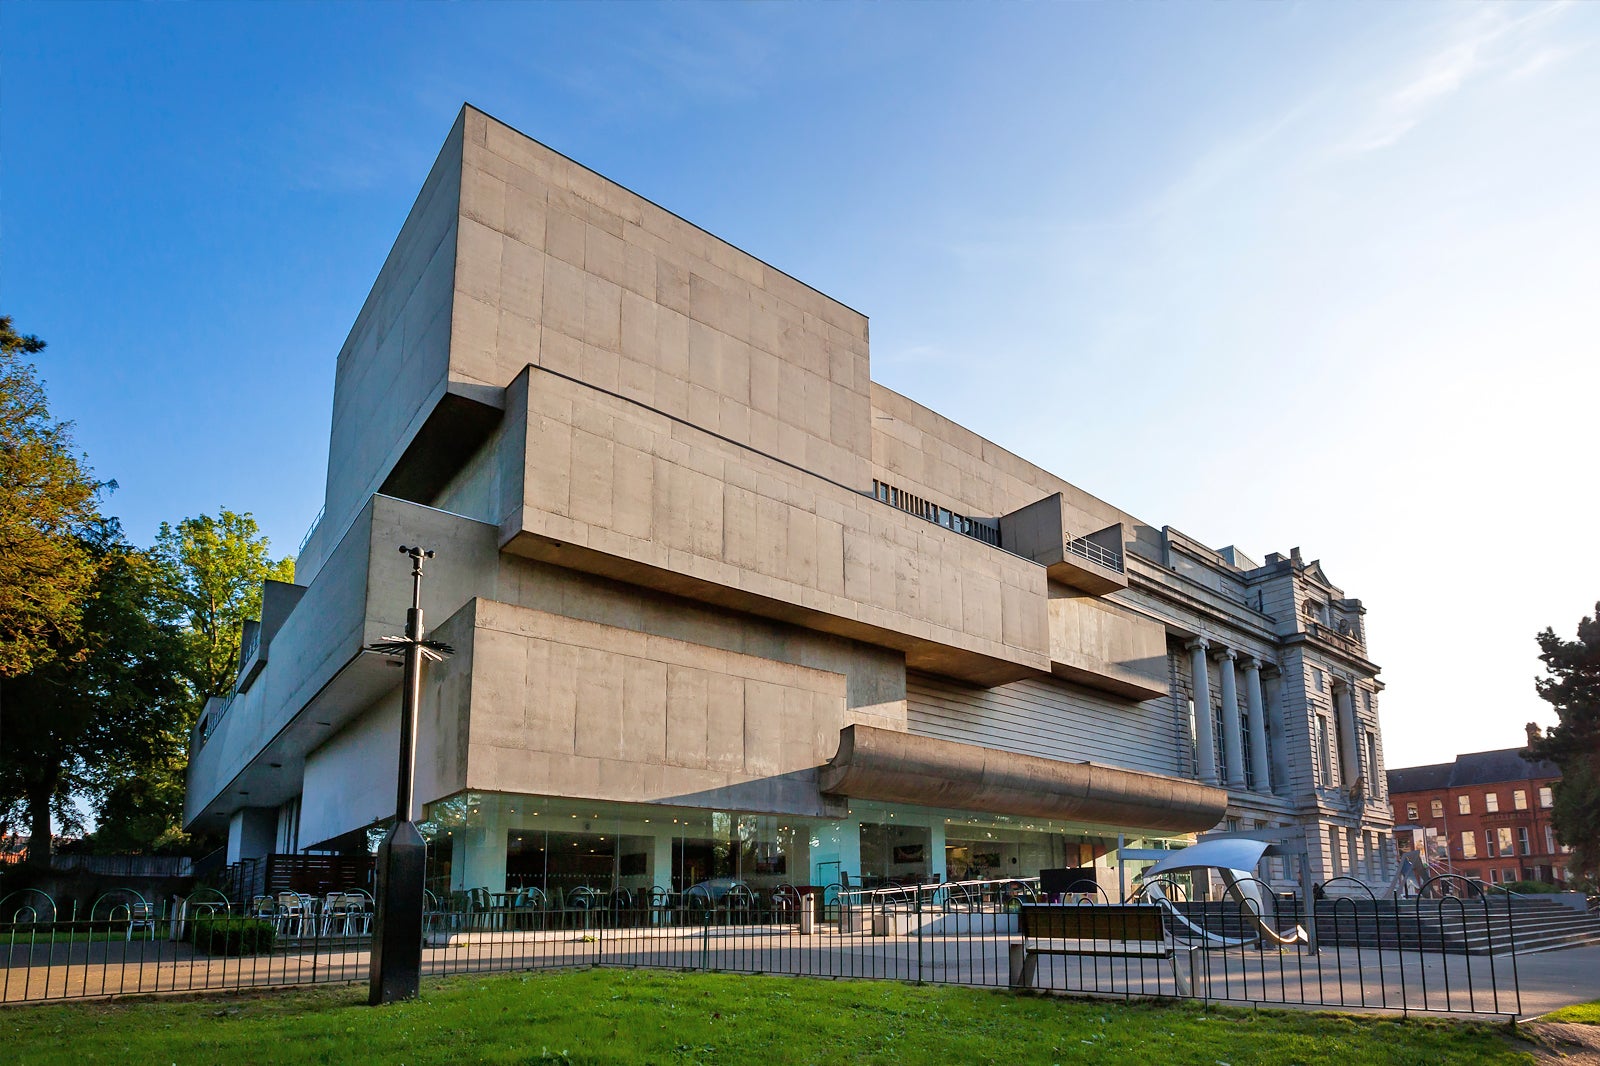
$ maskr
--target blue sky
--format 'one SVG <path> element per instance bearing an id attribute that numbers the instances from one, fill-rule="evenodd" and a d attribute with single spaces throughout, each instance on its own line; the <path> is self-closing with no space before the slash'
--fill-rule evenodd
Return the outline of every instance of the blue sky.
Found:
<path id="1" fill-rule="evenodd" d="M 133 540 L 148 543 L 159 523 L 224 506 L 254 511 L 279 551 L 292 551 L 321 504 L 335 355 L 456 112 L 466 100 L 871 316 L 874 377 L 1146 519 L 1259 557 L 1299 545 L 1369 609 L 1371 648 L 1389 686 L 1382 705 L 1390 766 L 1521 743 L 1523 721 L 1552 719 L 1533 693 L 1538 628 L 1569 632 L 1600 596 L 1594 461 L 1600 256 L 1600 5 L 1185 5 L 53 5 L 0 4 L 0 308 L 51 343 L 42 364 L 57 414 L 70 420 Z"/>

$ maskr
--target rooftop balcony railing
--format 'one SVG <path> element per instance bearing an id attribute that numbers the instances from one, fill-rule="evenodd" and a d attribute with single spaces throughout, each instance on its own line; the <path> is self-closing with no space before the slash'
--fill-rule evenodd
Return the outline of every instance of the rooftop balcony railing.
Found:
<path id="1" fill-rule="evenodd" d="M 234 701 L 234 694 L 230 693 L 226 698 L 213 697 L 208 699 L 192 731 L 190 748 L 191 754 L 204 746 L 216 729 Z"/>
<path id="2" fill-rule="evenodd" d="M 325 515 L 325 507 L 318 511 L 303 537 L 297 550 L 297 556 L 302 555 L 319 527 Z"/>
<path id="3" fill-rule="evenodd" d="M 1118 573 L 1125 572 L 1123 554 L 1085 537 L 1080 537 L 1069 541 L 1065 545 L 1066 551 Z"/>
<path id="4" fill-rule="evenodd" d="M 995 547 L 1000 547 L 1000 532 L 997 524 L 991 521 L 959 514 L 923 498 L 874 479 L 872 495 L 882 502 L 910 514 Z"/>

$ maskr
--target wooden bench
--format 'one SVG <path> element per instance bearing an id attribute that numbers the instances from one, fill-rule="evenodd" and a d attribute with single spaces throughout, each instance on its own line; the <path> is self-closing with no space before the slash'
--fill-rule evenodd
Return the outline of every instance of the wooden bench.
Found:
<path id="1" fill-rule="evenodd" d="M 1170 961 L 1179 995 L 1191 995 L 1191 978 L 1194 971 L 1194 954 L 1201 946 L 1180 944 L 1166 930 L 1161 906 L 1151 904 L 1022 904 L 1018 912 L 1018 930 L 1023 940 L 1009 945 L 1010 986 L 1025 989 L 1035 983 L 1039 955 L 1084 956 Z M 1187 974 L 1179 964 L 1179 955 L 1187 956 Z"/>

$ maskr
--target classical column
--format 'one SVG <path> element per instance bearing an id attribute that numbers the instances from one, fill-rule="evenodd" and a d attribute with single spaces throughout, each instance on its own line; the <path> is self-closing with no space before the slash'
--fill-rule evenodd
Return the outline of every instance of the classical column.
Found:
<path id="1" fill-rule="evenodd" d="M 1247 787 L 1242 755 L 1242 732 L 1237 695 L 1235 666 L 1236 652 L 1232 649 L 1222 649 L 1217 658 L 1221 681 L 1223 744 L 1227 787 L 1241 791 Z"/>
<path id="2" fill-rule="evenodd" d="M 1207 659 L 1209 644 L 1205 638 L 1197 637 L 1186 645 L 1191 654 L 1195 738 L 1199 776 L 1202 782 L 1209 785 L 1219 784 L 1215 762 L 1215 747 Z"/>
<path id="3" fill-rule="evenodd" d="M 1347 680 L 1334 693 L 1343 750 L 1340 762 L 1341 780 L 1346 787 L 1353 785 L 1357 777 L 1361 775 L 1362 754 L 1359 749 L 1359 739 L 1356 728 L 1353 680 Z"/>
<path id="4" fill-rule="evenodd" d="M 1245 679 L 1245 692 L 1251 742 L 1251 763 L 1257 791 L 1271 794 L 1272 790 L 1270 767 L 1271 761 L 1266 728 L 1266 715 L 1259 660 L 1253 656 L 1247 656 L 1244 661 Z"/>

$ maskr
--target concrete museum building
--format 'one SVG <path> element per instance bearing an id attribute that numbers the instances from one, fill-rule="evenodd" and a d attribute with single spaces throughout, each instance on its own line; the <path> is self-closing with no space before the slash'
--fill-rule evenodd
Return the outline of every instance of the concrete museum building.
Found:
<path id="1" fill-rule="evenodd" d="M 423 591 L 430 634 L 457 650 L 427 676 L 420 721 L 416 815 L 434 826 L 433 888 L 681 888 L 715 876 L 773 885 L 1018 877 L 1057 867 L 1115 868 L 1118 849 L 1178 846 L 1207 831 L 1264 830 L 1305 841 L 1309 877 L 1385 881 L 1394 866 L 1372 663 L 1361 608 L 1297 551 L 1256 561 L 1129 515 L 870 380 L 867 318 L 468 106 L 458 117 L 338 357 L 324 511 L 299 554 L 296 583 L 268 585 L 259 624 L 248 628 L 235 693 L 208 705 L 194 734 L 185 818 L 191 829 L 227 830 L 230 861 L 305 850 L 366 852 L 369 829 L 392 815 L 402 672 L 362 646 L 402 632 L 411 582 L 400 543 L 434 548 Z M 1276 858 L 1268 877 L 1298 875 Z"/>

